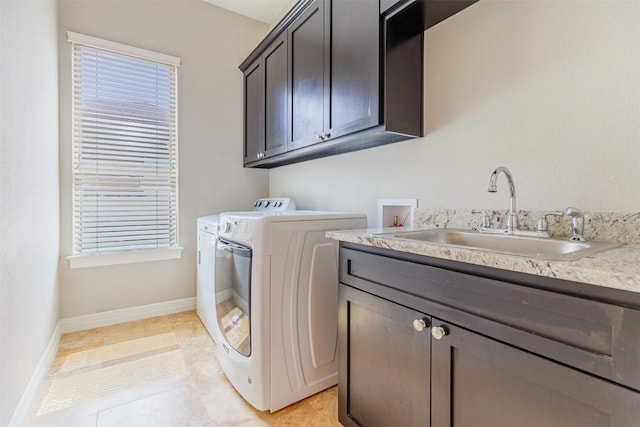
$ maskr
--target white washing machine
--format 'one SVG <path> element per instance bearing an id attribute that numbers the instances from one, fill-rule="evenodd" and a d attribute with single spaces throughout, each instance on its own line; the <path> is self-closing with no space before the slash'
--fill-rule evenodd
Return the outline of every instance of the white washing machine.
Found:
<path id="1" fill-rule="evenodd" d="M 219 342 L 216 323 L 214 289 L 215 267 L 215 249 L 217 238 L 218 214 L 198 218 L 197 225 L 197 313 L 205 327 L 215 342 Z"/>
<path id="2" fill-rule="evenodd" d="M 219 342 L 217 348 L 218 358 L 227 377 L 243 397 L 256 408 L 273 412 L 336 384 L 338 376 L 337 342 L 338 290 L 338 243 L 325 237 L 327 230 L 366 228 L 367 223 L 365 214 L 306 211 L 288 212 L 262 212 L 224 213 L 220 215 L 215 269 L 216 307 Z"/>
<path id="3" fill-rule="evenodd" d="M 209 333 L 215 342 L 219 343 L 216 320 L 214 289 L 215 269 L 215 250 L 217 239 L 217 232 L 219 215 L 209 215 L 197 219 L 197 313 Z M 253 211 L 287 211 L 296 209 L 294 201 L 287 198 L 265 198 L 256 200 L 252 205 Z"/>

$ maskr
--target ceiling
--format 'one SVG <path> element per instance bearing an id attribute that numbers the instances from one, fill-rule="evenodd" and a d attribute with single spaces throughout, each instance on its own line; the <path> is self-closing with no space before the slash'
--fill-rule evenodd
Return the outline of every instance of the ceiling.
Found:
<path id="1" fill-rule="evenodd" d="M 295 0 L 203 0 L 216 6 L 229 10 L 238 14 L 246 16 L 270 25 L 284 14 L 285 9 L 289 9 L 293 4 Z"/>

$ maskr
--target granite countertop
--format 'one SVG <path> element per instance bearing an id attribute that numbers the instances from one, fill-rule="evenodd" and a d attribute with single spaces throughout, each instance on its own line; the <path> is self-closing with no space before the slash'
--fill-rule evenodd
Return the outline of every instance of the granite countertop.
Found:
<path id="1" fill-rule="evenodd" d="M 431 243 L 396 239 L 376 235 L 377 233 L 397 231 L 399 229 L 377 229 L 327 231 L 327 237 L 341 241 L 421 255 L 514 271 L 584 283 L 640 293 L 640 243 L 631 243 L 574 261 L 555 261 L 496 253 L 455 247 Z M 423 229 L 438 227 L 419 227 Z"/>

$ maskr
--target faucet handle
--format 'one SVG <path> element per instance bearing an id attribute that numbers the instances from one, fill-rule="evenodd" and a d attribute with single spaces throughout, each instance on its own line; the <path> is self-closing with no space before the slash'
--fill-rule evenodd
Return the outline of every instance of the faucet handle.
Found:
<path id="1" fill-rule="evenodd" d="M 537 232 L 548 237 L 549 236 L 548 221 L 547 217 L 552 216 L 560 216 L 560 217 L 564 215 L 564 213 L 560 211 L 555 211 L 553 212 L 545 213 L 538 219 L 537 224 Z"/>
<path id="2" fill-rule="evenodd" d="M 491 227 L 491 220 L 490 216 L 486 211 L 482 210 L 475 210 L 475 209 L 470 212 L 473 214 L 481 214 L 482 216 L 481 225 L 481 229 L 487 229 Z"/>

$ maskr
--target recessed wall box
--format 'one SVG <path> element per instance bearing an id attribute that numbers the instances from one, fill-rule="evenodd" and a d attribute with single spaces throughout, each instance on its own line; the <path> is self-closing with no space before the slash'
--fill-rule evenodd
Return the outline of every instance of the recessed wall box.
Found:
<path id="1" fill-rule="evenodd" d="M 412 227 L 414 224 L 414 212 L 417 207 L 417 199 L 378 199 L 378 228 L 395 226 Z"/>

